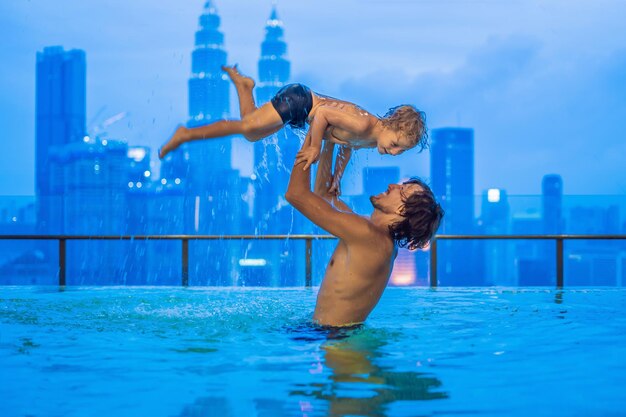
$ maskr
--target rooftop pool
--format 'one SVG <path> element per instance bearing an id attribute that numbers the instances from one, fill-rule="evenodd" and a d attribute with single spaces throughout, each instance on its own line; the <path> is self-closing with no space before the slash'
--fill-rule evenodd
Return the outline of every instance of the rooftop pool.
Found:
<path id="1" fill-rule="evenodd" d="M 318 289 L 133 287 L 0 287 L 0 416 L 217 416 L 221 417 L 344 416 L 626 416 L 626 289 L 520 289 L 498 288 L 465 289 L 389 288 L 366 323 L 358 329 L 339 331 L 322 330 L 309 324 Z"/>

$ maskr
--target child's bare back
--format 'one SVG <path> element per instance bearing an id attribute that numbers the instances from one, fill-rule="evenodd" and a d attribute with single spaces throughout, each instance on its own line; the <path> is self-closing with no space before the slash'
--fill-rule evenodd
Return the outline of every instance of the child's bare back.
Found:
<path id="1" fill-rule="evenodd" d="M 314 104 L 307 121 L 310 125 L 315 116 L 316 111 L 321 107 L 330 107 L 344 112 L 347 116 L 367 119 L 368 123 L 375 125 L 379 119 L 356 104 L 346 101 L 323 95 L 317 93 L 313 93 L 313 100 Z M 376 147 L 376 142 L 370 139 L 362 137 L 355 132 L 336 126 L 330 125 L 325 130 L 323 139 L 328 140 L 334 143 L 349 147 L 353 149 L 368 148 L 372 148 Z"/>

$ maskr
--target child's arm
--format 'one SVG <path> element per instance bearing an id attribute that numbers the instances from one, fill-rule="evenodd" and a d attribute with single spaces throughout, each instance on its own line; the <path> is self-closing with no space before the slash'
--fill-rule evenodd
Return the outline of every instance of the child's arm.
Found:
<path id="1" fill-rule="evenodd" d="M 317 171 L 314 186 L 314 193 L 328 200 L 332 197 L 329 193 L 329 189 L 332 183 L 333 177 L 332 171 L 333 155 L 335 146 L 334 142 L 326 141 L 323 146 L 317 169 Z M 300 151 L 297 156 L 297 157 L 301 156 Z M 308 145 L 305 144 L 303 148 L 304 148 Z"/>
<path id="2" fill-rule="evenodd" d="M 335 167 L 332 180 L 330 187 L 328 191 L 329 193 L 337 196 L 341 195 L 341 191 L 340 186 L 341 180 L 346 167 L 350 160 L 352 152 L 352 148 L 345 146 L 341 146 L 337 155 L 335 162 Z"/>
<path id="3" fill-rule="evenodd" d="M 340 200 L 337 194 L 330 193 L 329 188 L 333 180 L 332 167 L 335 144 L 329 141 L 326 141 L 323 146 L 317 170 L 313 192 L 327 201 L 335 208 L 345 212 L 353 212 L 344 202 Z M 301 156 L 300 151 L 295 159 L 298 161 Z M 303 149 L 309 145 L 305 144 Z"/>
<path id="4" fill-rule="evenodd" d="M 314 163 L 318 160 L 321 150 L 321 145 L 324 133 L 329 124 L 324 106 L 321 106 L 316 112 L 312 122 L 311 123 L 303 148 L 298 153 L 303 159 L 305 163 L 303 169 L 306 170 Z"/>

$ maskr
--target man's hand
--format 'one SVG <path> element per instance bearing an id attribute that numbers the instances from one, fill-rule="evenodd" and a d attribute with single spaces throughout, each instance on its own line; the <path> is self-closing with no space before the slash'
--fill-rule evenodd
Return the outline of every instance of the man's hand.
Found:
<path id="1" fill-rule="evenodd" d="M 296 156 L 296 165 L 302 162 L 306 162 L 302 170 L 307 170 L 314 163 L 318 161 L 320 153 L 320 150 L 313 146 L 306 146 L 301 149 Z"/>

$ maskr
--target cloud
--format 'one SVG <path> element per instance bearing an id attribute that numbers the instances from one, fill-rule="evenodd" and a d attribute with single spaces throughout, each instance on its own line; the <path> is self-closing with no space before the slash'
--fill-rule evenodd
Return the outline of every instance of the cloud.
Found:
<path id="1" fill-rule="evenodd" d="M 340 2 L 303 0 L 278 4 L 285 25 L 294 81 L 304 82 L 323 93 L 351 100 L 380 115 L 398 103 L 411 102 L 427 112 L 430 127 L 462 124 L 476 129 L 476 191 L 491 185 L 507 186 L 509 193 L 538 193 L 542 173 L 558 171 L 565 177 L 567 192 L 624 192 L 624 171 L 612 155 L 624 140 L 626 52 L 610 52 L 624 43 L 625 31 L 620 31 L 625 3 L 611 0 L 599 3 L 491 2 L 488 8 L 460 1 L 450 7 L 449 2 Z M 112 128 L 110 133 L 134 143 L 158 147 L 176 124 L 186 119 L 190 52 L 202 2 L 181 3 L 174 0 L 124 2 L 120 0 L 83 2 L 31 0 L 24 2 L 1 2 L 0 22 L 5 34 L 16 35 L 0 47 L 0 55 L 7 64 L 0 68 L 0 87 L 4 93 L 0 105 L 6 117 L 5 147 L 20 142 L 0 162 L 17 172 L 32 172 L 34 137 L 34 55 L 45 45 L 54 44 L 85 49 L 88 55 L 88 118 L 105 104 L 109 112 L 130 111 L 129 120 Z M 270 4 L 253 0 L 217 1 L 230 60 L 252 75 L 256 74 L 259 46 Z M 379 165 L 401 163 L 406 174 L 428 175 L 428 155 L 411 154 L 392 159 L 363 152 L 363 164 Z M 32 192 L 32 174 L 20 188 Z M 14 190 L 13 183 L 0 182 L 0 190 Z M 357 5 L 359 19 L 348 21 Z M 565 6 L 569 12 L 557 15 Z"/>
<path id="2" fill-rule="evenodd" d="M 476 194 L 491 186 L 505 187 L 512 194 L 535 194 L 540 192 L 541 176 L 553 172 L 562 174 L 569 193 L 621 193 L 626 183 L 623 163 L 613 158 L 606 158 L 605 149 L 620 149 L 626 134 L 626 127 L 621 121 L 626 115 L 626 83 L 622 74 L 626 73 L 626 53 L 620 52 L 607 57 L 599 55 L 573 56 L 568 60 L 553 60 L 542 54 L 542 43 L 530 36 L 491 37 L 479 48 L 469 54 L 463 65 L 449 72 L 438 71 L 425 73 L 412 78 L 404 71 L 377 71 L 362 77 L 350 79 L 341 84 L 337 95 L 351 99 L 372 111 L 380 113 L 390 106 L 404 102 L 413 103 L 427 112 L 430 128 L 460 125 L 475 128 Z M 400 161 L 404 174 L 412 174 L 415 169 L 415 157 L 407 161 Z"/>

